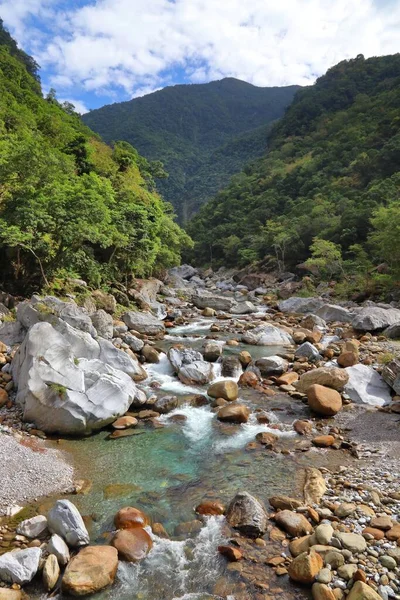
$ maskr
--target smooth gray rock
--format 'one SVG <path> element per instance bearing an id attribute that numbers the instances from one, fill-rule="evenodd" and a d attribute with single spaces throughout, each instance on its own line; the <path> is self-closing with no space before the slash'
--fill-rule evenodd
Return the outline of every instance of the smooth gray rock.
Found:
<path id="1" fill-rule="evenodd" d="M 391 402 L 390 388 L 380 375 L 371 367 L 362 364 L 358 364 L 345 369 L 349 376 L 349 380 L 344 389 L 345 392 L 354 402 L 368 404 L 372 406 L 382 406 Z"/>
<path id="2" fill-rule="evenodd" d="M 0 341 L 9 346 L 13 346 L 22 343 L 26 332 L 20 322 L 16 321 L 14 322 L 6 322 L 0 325 Z"/>
<path id="3" fill-rule="evenodd" d="M 316 315 L 328 322 L 334 322 L 336 321 L 346 323 L 351 322 L 354 316 L 349 310 L 343 307 L 337 305 L 329 304 L 325 304 L 316 310 Z"/>
<path id="4" fill-rule="evenodd" d="M 96 337 L 97 333 L 89 316 L 83 308 L 79 307 L 73 302 L 64 302 L 55 297 L 51 296 L 41 297 L 34 295 L 30 301 L 21 303 L 17 306 L 17 320 L 27 329 L 39 322 L 48 322 L 55 326 L 59 319 L 75 329 L 89 334 L 93 337 Z"/>
<path id="5" fill-rule="evenodd" d="M 60 536 L 67 543 L 69 547 L 78 547 L 88 545 L 90 540 L 88 532 L 81 516 L 78 510 L 74 504 L 68 500 L 58 500 L 48 514 L 48 526 L 50 531 Z"/>
<path id="6" fill-rule="evenodd" d="M 140 352 L 144 346 L 144 341 L 135 336 L 130 333 L 125 333 L 122 337 L 123 341 L 128 344 L 132 351 L 135 352 Z"/>
<path id="7" fill-rule="evenodd" d="M 106 339 L 111 340 L 113 336 L 113 319 L 111 315 L 102 309 L 100 309 L 93 313 L 90 317 L 93 324 L 97 332 L 98 336 L 102 337 Z"/>
<path id="8" fill-rule="evenodd" d="M 280 302 L 278 306 L 280 311 L 286 313 L 298 313 L 302 314 L 311 313 L 318 314 L 318 310 L 326 303 L 320 298 L 308 298 L 296 297 L 294 296 Z"/>
<path id="9" fill-rule="evenodd" d="M 238 492 L 229 505 L 226 514 L 226 519 L 230 525 L 245 535 L 253 538 L 263 536 L 267 528 L 268 520 L 267 512 L 261 502 L 247 492 Z"/>
<path id="10" fill-rule="evenodd" d="M 382 377 L 385 382 L 394 390 L 396 394 L 400 394 L 400 359 L 398 358 L 391 361 L 390 363 L 386 364 L 382 372 Z"/>
<path id="11" fill-rule="evenodd" d="M 143 334 L 150 335 L 156 335 L 165 332 L 165 327 L 163 322 L 156 318 L 153 314 L 146 312 L 139 312 L 129 311 L 122 316 L 122 320 L 125 322 L 129 329 L 131 329 Z"/>
<path id="12" fill-rule="evenodd" d="M 248 301 L 239 301 L 232 305 L 231 309 L 230 310 L 231 314 L 249 314 L 257 312 L 257 309 L 252 302 Z"/>
<path id="13" fill-rule="evenodd" d="M 400 320 L 399 322 L 392 325 L 383 331 L 383 333 L 387 338 L 392 339 L 400 339 Z M 0 334 L 0 338 L 1 340 L 1 336 Z"/>
<path id="14" fill-rule="evenodd" d="M 0 579 L 8 583 L 15 583 L 23 585 L 31 581 L 39 570 L 39 564 L 42 552 L 40 548 L 27 548 L 25 549 L 7 553 L 0 556 Z"/>
<path id="15" fill-rule="evenodd" d="M 387 309 L 379 307 L 365 307 L 356 314 L 351 323 L 353 328 L 360 331 L 372 331 L 384 329 L 399 322 L 400 320 L 400 310 L 393 308 Z"/>
<path id="16" fill-rule="evenodd" d="M 271 376 L 279 376 L 286 372 L 290 363 L 281 357 L 277 356 L 271 356 L 269 357 L 264 357 L 256 360 L 254 364 L 259 370 L 261 375 L 267 378 Z"/>
<path id="17" fill-rule="evenodd" d="M 212 366 L 211 363 L 204 361 L 196 361 L 192 363 L 184 365 L 179 369 L 178 376 L 183 383 L 187 385 L 205 385 L 210 382 L 213 376 Z"/>
<path id="18" fill-rule="evenodd" d="M 292 338 L 288 333 L 281 329 L 272 325 L 258 325 L 256 328 L 249 330 L 242 335 L 242 341 L 248 344 L 266 346 L 292 346 L 294 342 Z"/>
<path id="19" fill-rule="evenodd" d="M 48 554 L 54 554 L 57 558 L 60 565 L 65 565 L 69 562 L 70 558 L 70 554 L 69 549 L 63 538 L 58 535 L 59 534 L 54 533 L 51 537 L 47 545 L 47 550 L 46 548 Z"/>
<path id="20" fill-rule="evenodd" d="M 232 307 L 237 304 L 234 299 L 235 298 L 224 296 L 214 295 L 208 292 L 204 291 L 200 291 L 192 296 L 191 300 L 194 305 L 195 306 L 200 309 L 209 308 L 219 311 L 219 310 L 228 312 L 231 312 Z"/>
<path id="21" fill-rule="evenodd" d="M 237 356 L 226 356 L 222 358 L 222 362 L 221 375 L 224 377 L 230 377 L 237 378 L 241 375 L 242 371 L 242 366 Z"/>
<path id="22" fill-rule="evenodd" d="M 38 515 L 31 518 L 25 520 L 20 523 L 17 528 L 17 533 L 26 537 L 33 539 L 41 536 L 47 529 L 47 518 L 42 515 Z"/>
<path id="23" fill-rule="evenodd" d="M 299 346 L 296 350 L 295 354 L 295 358 L 304 357 L 308 359 L 309 361 L 313 362 L 321 359 L 319 352 L 315 346 L 309 342 L 305 342 Z"/>
<path id="24" fill-rule="evenodd" d="M 135 357 L 135 359 L 128 355 L 128 354 L 117 348 L 108 340 L 102 339 L 98 340 L 100 351 L 99 360 L 103 361 L 111 366 L 115 369 L 117 369 L 130 376 L 135 381 L 141 381 L 147 378 L 147 373 Z"/>
<path id="25" fill-rule="evenodd" d="M 214 362 L 218 360 L 222 353 L 223 346 L 223 342 L 212 340 L 205 340 L 203 351 L 204 359 L 209 362 Z"/>
<path id="26" fill-rule="evenodd" d="M 185 365 L 188 365 L 195 362 L 203 362 L 203 355 L 198 351 L 188 348 L 178 349 L 180 348 L 171 348 L 167 354 L 169 360 L 176 373 L 179 372 L 180 368 Z"/>
<path id="27" fill-rule="evenodd" d="M 153 406 L 153 409 L 161 414 L 166 414 L 177 408 L 179 406 L 179 402 L 177 397 L 172 395 L 168 395 L 157 399 Z"/>
<path id="28" fill-rule="evenodd" d="M 185 264 L 173 268 L 169 270 L 169 275 L 181 277 L 183 279 L 189 279 L 196 275 L 198 270 L 190 265 Z"/>

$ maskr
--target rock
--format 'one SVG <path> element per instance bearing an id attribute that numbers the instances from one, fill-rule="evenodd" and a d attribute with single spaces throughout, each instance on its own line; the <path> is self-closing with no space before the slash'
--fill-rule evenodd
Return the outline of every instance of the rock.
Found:
<path id="1" fill-rule="evenodd" d="M 53 590 L 57 583 L 60 573 L 60 569 L 59 564 L 57 558 L 54 554 L 50 554 L 47 558 L 44 564 L 43 571 L 43 581 L 46 591 L 50 591 Z"/>
<path id="2" fill-rule="evenodd" d="M 393 308 L 387 309 L 376 306 L 366 307 L 357 312 L 351 323 L 353 328 L 360 331 L 374 331 L 383 329 L 400 322 L 400 310 Z"/>
<path id="3" fill-rule="evenodd" d="M 244 368 L 248 366 L 252 361 L 252 357 L 250 353 L 247 351 L 241 351 L 238 356 L 240 362 Z"/>
<path id="4" fill-rule="evenodd" d="M 89 544 L 89 535 L 82 518 L 78 510 L 73 503 L 68 500 L 58 500 L 48 514 L 48 527 L 51 532 L 57 534 L 65 540 L 70 547 L 77 547 Z"/>
<path id="5" fill-rule="evenodd" d="M 142 340 L 128 332 L 124 335 L 122 337 L 123 341 L 127 344 L 128 344 L 132 351 L 135 352 L 140 352 L 144 346 L 144 342 Z"/>
<path id="6" fill-rule="evenodd" d="M 69 562 L 70 558 L 69 548 L 62 538 L 58 534 L 53 534 L 51 537 L 46 549 L 48 553 L 56 556 L 58 561 L 60 565 L 65 565 Z"/>
<path id="7" fill-rule="evenodd" d="M 245 314 L 249 314 L 257 312 L 257 309 L 253 303 L 249 301 L 241 301 L 239 302 L 235 302 L 232 306 L 230 310 L 231 314 L 235 314 L 240 315 Z"/>
<path id="8" fill-rule="evenodd" d="M 317 414 L 323 416 L 334 416 L 342 409 L 342 400 L 340 394 L 335 390 L 319 384 L 312 384 L 307 391 L 307 396 L 309 407 Z"/>
<path id="9" fill-rule="evenodd" d="M 135 563 L 145 558 L 152 548 L 152 541 L 150 536 L 145 529 L 138 527 L 131 529 L 123 529 L 118 531 L 113 538 L 111 543 L 118 551 L 119 558 L 126 561 Z"/>
<path id="10" fill-rule="evenodd" d="M 338 356 L 337 361 L 340 366 L 344 368 L 348 367 L 353 366 L 359 362 L 359 358 L 358 353 L 351 351 L 347 351 L 343 352 Z"/>
<path id="11" fill-rule="evenodd" d="M 362 535 L 357 534 L 353 533 L 349 533 L 337 532 L 336 535 L 337 539 L 341 542 L 342 546 L 347 549 L 356 554 L 365 551 L 367 545 L 365 540 Z"/>
<path id="12" fill-rule="evenodd" d="M 309 505 L 319 504 L 326 490 L 326 484 L 321 472 L 317 468 L 308 467 L 305 471 L 306 478 L 304 488 L 304 495 L 305 503 Z"/>
<path id="13" fill-rule="evenodd" d="M 301 376 L 299 381 L 293 384 L 297 390 L 306 394 L 310 386 L 317 384 L 331 388 L 339 391 L 342 390 L 349 380 L 349 375 L 346 368 L 346 370 L 334 367 L 321 367 L 308 371 Z"/>
<path id="14" fill-rule="evenodd" d="M 165 327 L 163 322 L 159 320 L 150 312 L 138 312 L 130 311 L 122 315 L 122 319 L 128 327 L 130 329 L 146 335 L 154 336 L 165 332 Z"/>
<path id="15" fill-rule="evenodd" d="M 250 387 L 254 388 L 258 385 L 260 381 L 260 377 L 255 373 L 251 371 L 245 371 L 240 377 L 238 381 L 238 385 L 241 387 Z"/>
<path id="16" fill-rule="evenodd" d="M 319 583 L 323 584 L 327 584 L 331 582 L 332 578 L 332 574 L 330 569 L 328 568 L 322 568 L 319 572 L 316 577 L 316 581 Z"/>
<path id="17" fill-rule="evenodd" d="M 317 327 L 320 331 L 324 331 L 326 328 L 326 321 L 318 315 L 310 313 L 302 319 L 300 324 L 302 328 L 313 331 Z"/>
<path id="18" fill-rule="evenodd" d="M 397 565 L 396 560 L 392 557 L 388 555 L 384 555 L 379 558 L 381 564 L 385 567 L 390 570 L 392 570 L 396 569 Z"/>
<path id="19" fill-rule="evenodd" d="M 237 356 L 226 356 L 222 358 L 222 364 L 221 375 L 224 377 L 232 377 L 236 379 L 239 377 L 242 372 L 242 367 L 240 362 Z"/>
<path id="20" fill-rule="evenodd" d="M 150 522 L 148 518 L 143 512 L 136 508 L 132 507 L 126 507 L 119 510 L 116 515 L 114 519 L 114 524 L 117 529 L 130 529 L 139 527 L 142 528 L 150 524 Z"/>
<path id="21" fill-rule="evenodd" d="M 325 555 L 325 563 L 326 565 L 330 565 L 333 570 L 336 570 L 345 563 L 345 559 L 342 553 L 338 551 L 333 550 L 329 550 Z"/>
<path id="22" fill-rule="evenodd" d="M 314 582 L 316 576 L 323 566 L 323 560 L 320 555 L 311 550 L 309 553 L 304 552 L 295 558 L 289 566 L 288 571 L 289 577 L 294 581 L 305 584 L 310 584 Z"/>
<path id="23" fill-rule="evenodd" d="M 211 381 L 213 374 L 212 367 L 211 363 L 204 361 L 196 361 L 192 363 L 185 365 L 181 367 L 178 373 L 178 377 L 184 384 L 189 385 L 205 385 Z"/>
<path id="24" fill-rule="evenodd" d="M 293 536 L 296 537 L 311 533 L 313 529 L 311 525 L 304 515 L 288 510 L 282 510 L 275 515 L 275 519 L 276 523 L 288 533 Z"/>
<path id="25" fill-rule="evenodd" d="M 316 527 L 315 531 L 315 535 L 317 540 L 319 544 L 325 545 L 329 545 L 332 538 L 333 534 L 334 531 L 332 526 L 328 523 L 322 523 Z"/>
<path id="26" fill-rule="evenodd" d="M 245 423 L 249 420 L 250 413 L 249 409 L 245 405 L 235 404 L 230 404 L 225 406 L 224 406 L 219 410 L 217 414 L 217 418 L 221 421 L 236 423 Z"/>
<path id="27" fill-rule="evenodd" d="M 382 372 L 382 377 L 385 382 L 394 390 L 396 394 L 400 395 L 400 359 L 397 358 L 393 360 L 386 364 Z"/>
<path id="28" fill-rule="evenodd" d="M 270 504 L 274 509 L 285 510 L 291 510 L 296 509 L 303 505 L 302 501 L 286 496 L 281 495 L 275 496 L 269 498 L 268 500 Z"/>
<path id="29" fill-rule="evenodd" d="M 298 313 L 302 314 L 311 313 L 317 313 L 317 310 L 325 304 L 321 298 L 305 298 L 292 296 L 292 297 L 287 299 L 280 302 L 278 306 L 280 311 L 286 313 Z"/>
<path id="30" fill-rule="evenodd" d="M 383 335 L 390 339 L 400 339 L 400 319 L 398 322 L 390 326 L 386 329 L 383 331 Z M 1 339 L 1 334 L 0 337 Z"/>
<path id="31" fill-rule="evenodd" d="M 153 406 L 154 410 L 161 414 L 166 414 L 176 409 L 179 405 L 179 401 L 177 397 L 172 395 L 168 395 L 157 399 Z"/>
<path id="32" fill-rule="evenodd" d="M 275 445 L 278 440 L 278 436 L 269 432 L 259 432 L 256 436 L 256 440 L 263 445 L 268 449 L 272 449 Z"/>
<path id="33" fill-rule="evenodd" d="M 312 535 L 306 535 L 295 539 L 290 542 L 289 547 L 290 552 L 292 556 L 296 557 L 304 552 L 308 552 L 309 548 L 311 547 Z"/>
<path id="34" fill-rule="evenodd" d="M 338 576 L 347 581 L 350 580 L 358 569 L 357 564 L 344 564 L 338 568 Z"/>
<path id="35" fill-rule="evenodd" d="M 22 343 L 24 339 L 25 335 L 25 330 L 20 322 L 15 321 L 13 322 L 7 322 L 0 324 L 0 341 L 7 346 L 13 346 Z"/>
<path id="36" fill-rule="evenodd" d="M 347 309 L 336 305 L 329 304 L 325 304 L 316 311 L 317 316 L 321 317 L 323 319 L 328 322 L 339 322 L 346 323 L 351 322 L 354 315 Z"/>
<path id="37" fill-rule="evenodd" d="M 296 420 L 293 425 L 294 430 L 300 435 L 307 435 L 311 433 L 312 431 L 313 426 L 311 421 L 303 420 Z"/>
<path id="38" fill-rule="evenodd" d="M 312 594 L 313 600 L 337 600 L 331 588 L 329 588 L 327 584 L 315 582 L 312 586 Z"/>
<path id="39" fill-rule="evenodd" d="M 113 334 L 113 319 L 111 315 L 106 312 L 102 309 L 100 309 L 90 316 L 92 322 L 96 330 L 98 335 L 106 339 L 112 340 Z"/>
<path id="40" fill-rule="evenodd" d="M 209 317 L 214 317 L 216 313 L 217 312 L 213 309 L 209 307 L 207 307 L 201 312 L 202 316 Z"/>
<path id="41" fill-rule="evenodd" d="M 88 546 L 80 551 L 77 555 L 73 557 L 67 567 L 62 580 L 62 585 L 63 591 L 74 596 L 80 596 L 92 594 L 108 586 L 113 583 L 116 573 L 118 565 L 118 553 L 116 549 L 110 546 Z"/>
<path id="42" fill-rule="evenodd" d="M 314 345 L 307 341 L 300 345 L 296 350 L 295 354 L 295 358 L 303 357 L 307 358 L 309 362 L 314 362 L 321 359 L 319 352 Z"/>
<path id="43" fill-rule="evenodd" d="M 234 299 L 235 298 L 217 295 L 214 295 L 204 290 L 198 290 L 197 293 L 192 296 L 191 300 L 194 305 L 195 306 L 200 309 L 210 308 L 216 311 L 222 311 L 230 313 L 232 308 L 236 303 Z"/>
<path id="44" fill-rule="evenodd" d="M 261 375 L 266 378 L 273 376 L 279 376 L 283 374 L 288 369 L 289 363 L 284 359 L 278 356 L 273 356 L 269 357 L 264 357 L 256 360 L 255 365 L 260 371 Z"/>
<path id="45" fill-rule="evenodd" d="M 342 503 L 335 509 L 334 513 L 337 517 L 341 518 L 345 518 L 351 515 L 356 511 L 357 505 L 353 503 L 345 502 L 343 503 Z"/>
<path id="46" fill-rule="evenodd" d="M 209 340 L 205 342 L 203 351 L 204 359 L 209 362 L 213 362 L 217 361 L 220 356 L 221 356 L 223 347 L 221 342 L 216 341 L 212 340 Z"/>
<path id="47" fill-rule="evenodd" d="M 159 361 L 159 352 L 153 347 L 148 344 L 145 344 L 141 352 L 143 357 L 145 358 L 146 362 L 153 364 L 157 364 Z"/>
<path id="48" fill-rule="evenodd" d="M 239 392 L 237 383 L 231 380 L 223 380 L 215 383 L 210 386 L 207 391 L 208 396 L 215 398 L 222 398 L 228 401 L 233 401 L 238 398 Z"/>
<path id="49" fill-rule="evenodd" d="M 109 313 L 114 313 L 117 307 L 117 303 L 115 297 L 111 294 L 106 293 L 101 290 L 96 290 L 92 292 L 92 296 L 98 309 L 102 309 Z"/>
<path id="50" fill-rule="evenodd" d="M 227 509 L 226 514 L 226 518 L 229 524 L 243 534 L 249 537 L 256 538 L 264 535 L 267 528 L 268 516 L 264 507 L 255 497 L 246 492 L 239 492 L 233 499 Z"/>
<path id="51" fill-rule="evenodd" d="M 241 338 L 243 342 L 253 345 L 270 346 L 280 346 L 285 347 L 293 345 L 293 338 L 285 331 L 272 325 L 260 325 L 255 328 L 247 331 Z"/>
<path id="52" fill-rule="evenodd" d="M 350 397 L 353 402 L 368 404 L 372 406 L 382 406 L 391 402 L 390 388 L 379 374 L 371 367 L 361 364 L 356 365 L 345 369 L 349 377 L 349 379 L 344 389 L 345 393 Z"/>
<path id="53" fill-rule="evenodd" d="M 175 276 L 179 277 L 183 279 L 189 279 L 197 274 L 197 269 L 196 269 L 190 265 L 186 264 L 171 268 L 169 271 L 169 275 Z"/>
<path id="54" fill-rule="evenodd" d="M 87 312 L 83 309 L 79 307 L 72 301 L 66 302 L 52 296 L 41 297 L 34 295 L 30 301 L 20 303 L 17 307 L 17 320 L 27 329 L 38 323 L 45 322 L 51 323 L 58 331 L 62 331 L 65 325 L 67 325 L 81 332 L 84 332 L 95 338 L 97 333 Z"/>
<path id="55" fill-rule="evenodd" d="M 231 546 L 227 546 L 223 545 L 225 546 L 218 546 L 218 552 L 225 557 L 228 561 L 232 562 L 236 562 L 242 559 L 243 555 L 242 551 L 238 548 L 236 548 Z"/>
<path id="56" fill-rule="evenodd" d="M 378 540 L 382 540 L 385 536 L 384 532 L 382 530 L 371 527 L 367 527 L 363 529 L 362 534 L 364 536 L 368 535 L 373 537 L 373 539 Z"/>
<path id="57" fill-rule="evenodd" d="M 23 597 L 22 593 L 20 590 L 16 590 L 5 588 L 0 588 L 0 600 L 25 600 L 26 596 Z"/>
<path id="58" fill-rule="evenodd" d="M 74 330 L 77 335 L 84 336 L 80 350 L 90 356 L 94 352 L 99 359 L 89 359 L 77 357 L 66 337 L 55 330 L 49 323 L 43 322 L 32 326 L 12 362 L 12 370 L 14 381 L 18 387 L 16 402 L 23 408 L 24 420 L 35 423 L 38 428 L 45 432 L 55 432 L 82 435 L 103 427 L 114 421 L 119 416 L 125 414 L 137 393 L 137 389 L 132 379 L 131 374 L 143 371 L 139 364 L 134 362 L 128 355 L 114 347 L 109 341 L 103 340 L 99 343 L 92 339 L 88 334 Z M 108 362 L 100 344 L 109 344 L 113 349 Z M 92 340 L 91 345 L 85 346 L 87 339 Z M 125 372 L 132 367 L 130 375 Z M 111 365 L 122 366 L 122 370 Z"/>
<path id="59" fill-rule="evenodd" d="M 392 541 L 399 540 L 400 538 L 400 523 L 396 524 L 394 524 L 386 533 L 386 535 L 387 539 Z"/>
<path id="60" fill-rule="evenodd" d="M 291 385 L 299 379 L 299 375 L 295 372 L 287 372 L 289 373 L 285 373 L 277 378 L 275 383 L 280 386 L 285 385 Z"/>
<path id="61" fill-rule="evenodd" d="M 315 446 L 320 447 L 328 447 L 332 446 L 335 442 L 335 437 L 331 435 L 321 435 L 314 438 L 313 438 L 312 442 Z"/>
<path id="62" fill-rule="evenodd" d="M 0 580 L 9 583 L 14 583 L 23 585 L 31 581 L 37 573 L 42 552 L 40 548 L 26 548 L 26 549 L 8 552 L 0 556 Z"/>
<path id="63" fill-rule="evenodd" d="M 393 521 L 390 517 L 385 515 L 386 516 L 379 516 L 372 518 L 369 524 L 372 527 L 386 531 L 391 529 L 393 525 Z"/>
<path id="64" fill-rule="evenodd" d="M 356 581 L 351 589 L 350 593 L 347 597 L 347 600 L 382 600 L 380 595 L 371 587 L 365 583 L 361 581 Z"/>
<path id="65" fill-rule="evenodd" d="M 221 502 L 217 501 L 206 501 L 208 500 L 202 502 L 196 507 L 195 512 L 202 515 L 223 515 L 225 512 L 225 507 Z"/>
<path id="66" fill-rule="evenodd" d="M 47 528 L 47 518 L 41 514 L 23 521 L 18 525 L 17 529 L 17 533 L 26 537 L 33 539 L 41 536 L 46 532 Z"/>
<path id="67" fill-rule="evenodd" d="M 186 365 L 189 365 L 196 362 L 203 362 L 203 355 L 199 352 L 190 348 L 177 348 L 173 347 L 168 351 L 167 355 L 170 362 L 176 373 L 178 373 L 181 368 Z"/>
<path id="68" fill-rule="evenodd" d="M 125 416 L 118 418 L 112 425 L 113 428 L 117 430 L 124 430 L 128 428 L 136 426 L 138 424 L 138 420 L 134 417 L 130 416 Z"/>

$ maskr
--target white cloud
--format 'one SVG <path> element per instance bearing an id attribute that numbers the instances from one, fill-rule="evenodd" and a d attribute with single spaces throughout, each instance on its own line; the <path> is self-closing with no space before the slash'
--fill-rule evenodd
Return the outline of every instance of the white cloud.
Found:
<path id="1" fill-rule="evenodd" d="M 77 113 L 82 114 L 89 112 L 89 110 L 85 103 L 80 100 L 71 98 L 61 98 L 57 100 L 61 103 L 66 102 L 73 104 Z"/>
<path id="2" fill-rule="evenodd" d="M 400 0 L 264 0 L 125 0 L 97 0 L 75 10 L 57 10 L 58 0 L 14 0 L 12 4 L 0 0 L 0 11 L 6 23 L 23 37 L 27 35 L 23 26 L 31 15 L 38 15 L 52 32 L 50 36 L 30 34 L 35 41 L 36 57 L 41 65 L 54 72 L 54 83 L 72 89 L 83 89 L 90 92 L 115 94 L 118 89 L 130 96 L 137 96 L 171 82 L 170 70 L 180 70 L 189 81 L 196 82 L 232 76 L 263 86 L 297 84 L 308 84 L 334 64 L 362 53 L 367 56 L 393 53 L 399 50 Z"/>

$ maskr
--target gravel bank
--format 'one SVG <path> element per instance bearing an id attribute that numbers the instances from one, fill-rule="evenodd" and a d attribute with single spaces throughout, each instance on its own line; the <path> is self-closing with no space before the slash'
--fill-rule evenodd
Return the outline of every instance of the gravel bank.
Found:
<path id="1" fill-rule="evenodd" d="M 35 499 L 57 492 L 65 492 L 71 489 L 73 480 L 74 470 L 72 466 L 67 463 L 61 452 L 49 448 L 39 440 L 34 442 L 35 450 L 21 444 L 11 435 L 0 432 L 0 515 L 7 514 L 7 506 L 23 505 Z M 32 438 L 24 438 L 28 441 Z"/>

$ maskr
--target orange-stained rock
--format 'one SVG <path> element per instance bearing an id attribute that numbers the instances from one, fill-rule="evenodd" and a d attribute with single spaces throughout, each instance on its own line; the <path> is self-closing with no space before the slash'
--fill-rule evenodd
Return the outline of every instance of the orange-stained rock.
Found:
<path id="1" fill-rule="evenodd" d="M 369 534 L 373 536 L 375 540 L 379 540 L 384 538 L 385 536 L 384 532 L 381 530 L 376 528 L 370 527 L 366 527 L 362 532 L 363 536 L 365 534 Z"/>
<path id="2" fill-rule="evenodd" d="M 300 435 L 306 435 L 311 433 L 313 426 L 311 421 L 303 420 L 298 420 L 294 422 L 293 427 L 296 432 Z"/>
<path id="3" fill-rule="evenodd" d="M 266 448 L 270 449 L 275 446 L 275 445 L 278 440 L 278 436 L 269 432 L 261 432 L 256 435 L 256 440 L 266 447 Z"/>
<path id="4" fill-rule="evenodd" d="M 353 577 L 352 577 L 354 581 L 360 581 L 366 583 L 367 579 L 367 577 L 365 571 L 361 569 L 358 569 L 353 575 Z"/>
<path id="5" fill-rule="evenodd" d="M 161 538 L 168 539 L 169 537 L 168 533 L 164 527 L 161 523 L 153 523 L 151 527 L 154 534 Z"/>
<path id="6" fill-rule="evenodd" d="M 284 373 L 284 374 L 277 378 L 275 383 L 278 385 L 290 385 L 299 379 L 299 375 L 295 372 L 290 372 Z"/>
<path id="7" fill-rule="evenodd" d="M 289 549 L 292 556 L 296 557 L 303 553 L 308 551 L 310 547 L 311 535 L 307 535 L 299 538 L 294 539 L 289 545 Z"/>
<path id="8" fill-rule="evenodd" d="M 8 401 L 9 398 L 6 390 L 2 388 L 0 388 L 0 408 L 4 406 Z"/>
<path id="9" fill-rule="evenodd" d="M 126 561 L 135 563 L 145 558 L 151 549 L 153 544 L 150 535 L 143 529 L 139 527 L 132 529 L 122 529 L 117 532 L 111 542 L 113 546 L 117 549 L 119 558 Z"/>
<path id="10" fill-rule="evenodd" d="M 249 418 L 250 412 L 247 406 L 238 404 L 230 404 L 223 407 L 218 411 L 217 416 L 218 420 L 236 423 L 246 423 Z"/>
<path id="11" fill-rule="evenodd" d="M 316 582 L 312 586 L 312 594 L 313 600 L 336 600 L 336 597 L 332 589 L 328 585 Z"/>
<path id="12" fill-rule="evenodd" d="M 207 391 L 208 396 L 215 398 L 222 398 L 230 402 L 236 400 L 239 394 L 237 382 L 228 379 L 226 380 L 222 380 L 215 383 L 211 384 Z"/>
<path id="13" fill-rule="evenodd" d="M 381 600 L 381 596 L 371 587 L 362 581 L 358 580 L 354 584 L 348 596 L 347 595 L 347 600 Z"/>
<path id="14" fill-rule="evenodd" d="M 232 562 L 236 562 L 243 558 L 243 554 L 241 550 L 237 548 L 230 546 L 220 545 L 222 546 L 218 546 L 218 550 L 220 554 L 224 556 L 228 561 Z"/>
<path id="15" fill-rule="evenodd" d="M 320 447 L 329 447 L 333 445 L 335 441 L 335 437 L 331 435 L 320 435 L 312 439 L 312 442 L 315 446 Z"/>
<path id="16" fill-rule="evenodd" d="M 309 407 L 317 414 L 323 416 L 333 416 L 341 410 L 342 406 L 342 400 L 338 391 L 318 384 L 312 384 L 307 391 L 307 395 Z"/>
<path id="17" fill-rule="evenodd" d="M 87 546 L 81 550 L 78 554 L 73 557 L 67 566 L 62 581 L 62 585 L 63 591 L 75 596 L 82 596 L 94 593 L 104 588 L 113 583 L 116 573 L 118 565 L 118 553 L 116 549 L 110 546 Z"/>
<path id="18" fill-rule="evenodd" d="M 379 516 L 372 518 L 370 522 L 370 526 L 385 531 L 390 530 L 393 526 L 394 524 L 392 520 L 389 516 Z"/>
<path id="19" fill-rule="evenodd" d="M 138 422 L 136 418 L 131 416 L 123 416 L 119 418 L 112 424 L 113 428 L 117 430 L 123 430 L 132 427 L 137 426 Z"/>
<path id="20" fill-rule="evenodd" d="M 300 513 L 296 513 L 292 511 L 287 510 L 283 510 L 275 514 L 275 520 L 277 524 L 290 534 L 294 536 L 299 536 L 307 534 L 312 532 L 313 528 L 305 516 Z"/>
<path id="21" fill-rule="evenodd" d="M 217 501 L 203 501 L 196 507 L 195 512 L 202 515 L 223 515 L 225 511 L 225 506 L 221 502 Z"/>
<path id="22" fill-rule="evenodd" d="M 314 581 L 316 576 L 323 566 L 323 560 L 321 556 L 311 550 L 310 553 L 304 552 L 296 557 L 289 566 L 288 571 L 289 577 L 294 581 L 305 584 L 312 584 Z"/>
<path id="23" fill-rule="evenodd" d="M 400 538 L 400 524 L 396 524 L 387 531 L 386 532 L 386 536 L 388 540 L 392 541 L 399 540 Z"/>
<path id="24" fill-rule="evenodd" d="M 150 524 L 150 520 L 143 512 L 136 508 L 132 507 L 126 507 L 119 510 L 114 519 L 114 524 L 117 529 L 130 529 L 138 527 L 142 528 L 145 526 Z"/>
<path id="25" fill-rule="evenodd" d="M 338 364 L 342 367 L 346 368 L 347 367 L 353 366 L 359 362 L 359 358 L 358 353 L 356 353 L 352 351 L 346 351 L 341 353 L 337 359 Z"/>
<path id="26" fill-rule="evenodd" d="M 246 372 L 242 373 L 237 384 L 241 387 L 255 387 L 259 384 L 259 379 L 256 374 L 250 371 L 244 371 Z"/>

